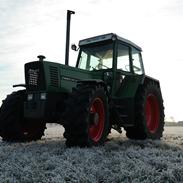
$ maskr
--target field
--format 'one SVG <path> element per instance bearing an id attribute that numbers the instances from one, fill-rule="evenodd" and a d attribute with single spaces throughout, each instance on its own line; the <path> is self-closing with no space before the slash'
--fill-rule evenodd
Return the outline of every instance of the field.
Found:
<path id="1" fill-rule="evenodd" d="M 24 143 L 7 143 L 0 141 L 0 182 L 3 183 L 34 183 L 72 183 L 76 182 L 81 183 L 125 183 L 129 182 L 140 183 L 145 183 L 149 182 L 158 183 L 179 183 L 183 182 L 183 127 L 165 127 L 164 136 L 161 141 L 154 141 L 150 140 L 142 141 L 138 141 L 128 140 L 125 136 L 125 131 L 121 134 L 116 133 L 113 131 L 109 137 L 109 141 L 103 147 L 83 148 L 85 149 L 75 148 L 66 148 L 64 143 L 65 141 L 62 135 L 63 129 L 57 125 L 49 125 L 42 140 L 36 142 Z"/>

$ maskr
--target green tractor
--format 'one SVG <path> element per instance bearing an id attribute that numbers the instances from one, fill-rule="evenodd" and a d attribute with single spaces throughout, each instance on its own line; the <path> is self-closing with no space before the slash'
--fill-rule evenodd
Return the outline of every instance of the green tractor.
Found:
<path id="1" fill-rule="evenodd" d="M 64 135 L 67 147 L 76 146 L 83 147 L 90 146 L 103 145 L 112 128 L 121 133 L 121 126 L 126 132 L 126 136 L 131 139 L 161 139 L 164 128 L 164 109 L 162 96 L 159 81 L 150 77 L 145 74 L 141 55 L 142 49 L 132 42 L 112 33 L 98 36 L 79 41 L 79 49 L 73 44 L 72 49 L 78 52 L 76 67 L 68 66 L 69 52 L 70 18 L 74 12 L 67 10 L 66 50 L 65 65 L 57 63 L 46 61 L 43 55 L 38 56 L 39 60 L 31 62 L 25 64 L 25 84 L 15 85 L 13 87 L 23 86 L 26 90 L 20 90 L 12 93 L 3 101 L 0 110 L 0 135 L 4 141 L 29 141 L 41 139 L 44 134 L 46 123 L 57 123 L 62 125 L 65 129 Z"/>

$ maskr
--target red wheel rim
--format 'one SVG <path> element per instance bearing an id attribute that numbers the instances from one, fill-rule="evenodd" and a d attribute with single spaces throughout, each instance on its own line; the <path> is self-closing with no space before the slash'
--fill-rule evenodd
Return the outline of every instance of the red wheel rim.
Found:
<path id="1" fill-rule="evenodd" d="M 145 107 L 145 111 L 147 126 L 148 130 L 152 133 L 155 133 L 157 130 L 159 125 L 160 115 L 160 109 L 158 100 L 156 96 L 152 94 L 149 94 L 147 97 Z"/>
<path id="2" fill-rule="evenodd" d="M 90 108 L 90 113 L 94 113 L 97 114 L 98 118 L 96 122 L 90 126 L 89 131 L 89 135 L 92 140 L 96 142 L 98 142 L 101 138 L 104 128 L 105 114 L 104 105 L 103 101 L 99 98 L 96 98 L 93 102 Z"/>

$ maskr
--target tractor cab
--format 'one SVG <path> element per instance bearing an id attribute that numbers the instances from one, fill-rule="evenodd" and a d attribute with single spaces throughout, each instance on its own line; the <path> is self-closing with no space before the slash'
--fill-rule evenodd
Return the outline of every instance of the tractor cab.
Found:
<path id="1" fill-rule="evenodd" d="M 102 80 L 107 84 L 110 89 L 110 92 L 114 97 L 121 96 L 121 91 L 124 91 L 122 83 L 126 82 L 131 83 L 132 77 L 135 80 L 141 76 L 145 75 L 142 59 L 141 53 L 142 49 L 138 46 L 130 41 L 123 38 L 113 33 L 109 33 L 111 34 L 106 34 L 82 40 L 79 43 L 80 49 L 77 61 L 76 67 L 84 70 L 89 71 L 95 72 L 104 74 Z M 133 90 L 136 91 L 136 88 Z"/>
<path id="2" fill-rule="evenodd" d="M 109 69 L 118 70 L 125 74 L 144 74 L 144 70 L 141 53 L 142 49 L 138 46 L 133 43 L 132 42 L 118 36 L 116 34 L 110 33 L 111 34 L 107 34 L 90 38 L 82 40 L 79 42 L 80 50 L 78 58 L 76 67 L 86 70 L 90 71 L 94 71 L 104 69 Z"/>

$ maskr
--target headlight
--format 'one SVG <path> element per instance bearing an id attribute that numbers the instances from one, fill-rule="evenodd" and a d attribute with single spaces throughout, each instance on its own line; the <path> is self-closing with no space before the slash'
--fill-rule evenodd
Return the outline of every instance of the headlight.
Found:
<path id="1" fill-rule="evenodd" d="M 46 93 L 41 93 L 40 96 L 41 101 L 42 100 L 46 100 Z"/>
<path id="2" fill-rule="evenodd" d="M 33 99 L 33 94 L 28 94 L 27 96 L 27 100 L 30 101 Z"/>

